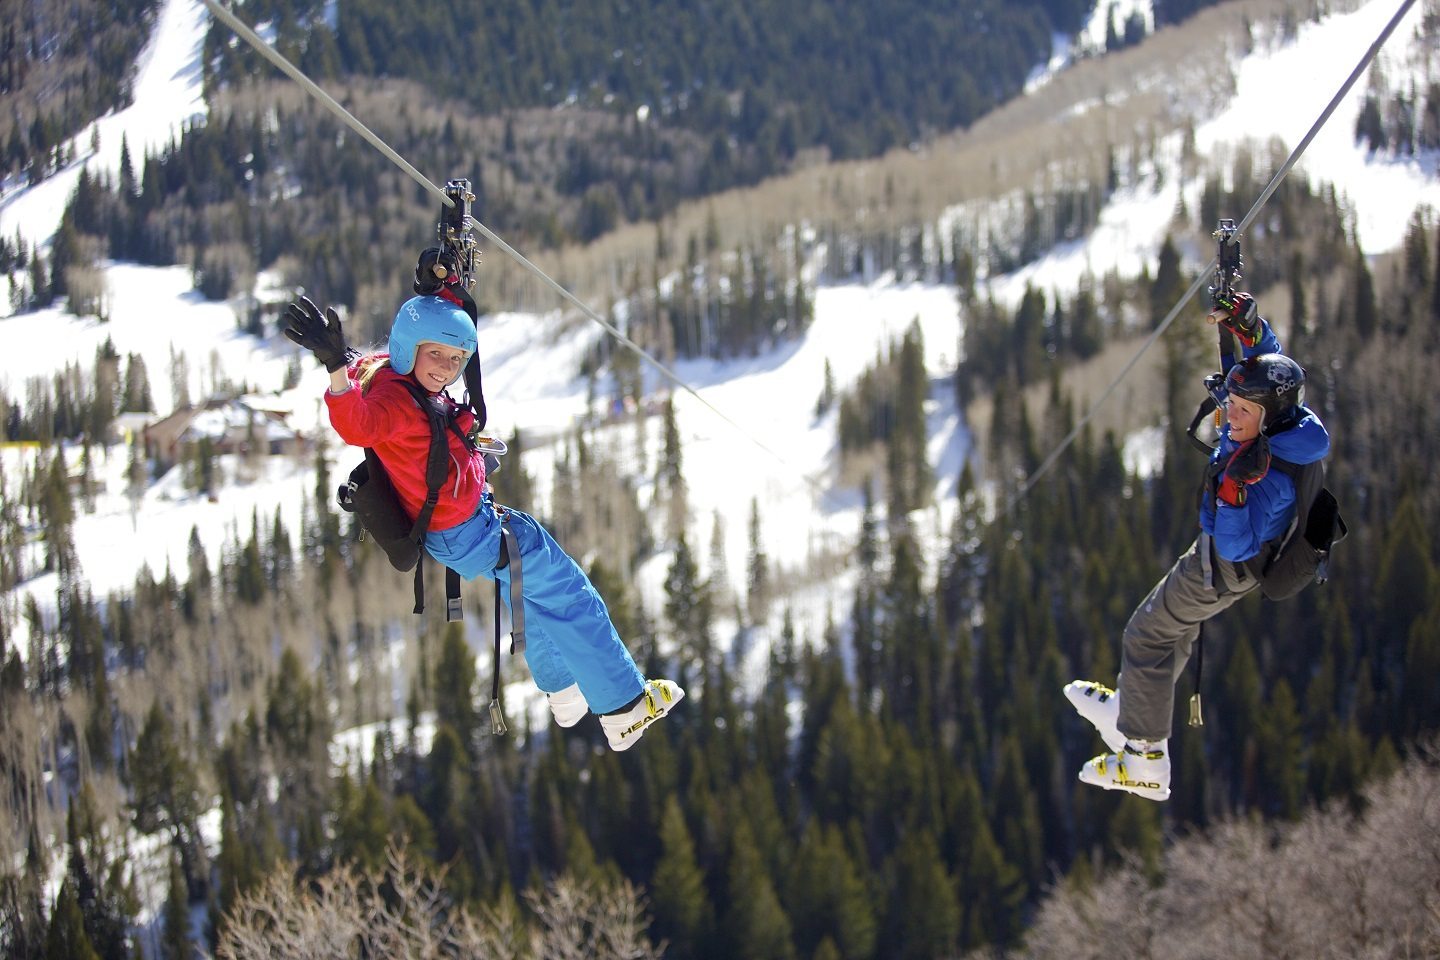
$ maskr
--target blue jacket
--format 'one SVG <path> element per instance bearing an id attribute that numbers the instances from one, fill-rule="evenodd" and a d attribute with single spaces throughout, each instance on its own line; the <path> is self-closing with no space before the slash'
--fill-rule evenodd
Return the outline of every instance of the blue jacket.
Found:
<path id="1" fill-rule="evenodd" d="M 1241 562 L 1256 556 L 1267 542 L 1281 536 L 1294 518 L 1296 499 L 1294 483 L 1287 474 L 1272 468 L 1262 479 L 1249 487 L 1245 504 L 1238 507 L 1219 501 L 1209 492 L 1201 498 L 1199 521 L 1202 528 L 1213 537 L 1217 555 L 1228 561 Z M 1294 426 L 1268 437 L 1272 456 L 1301 466 L 1320 460 L 1330 453 L 1330 438 L 1321 420 L 1309 408 L 1301 407 L 1303 415 Z M 1218 447 L 1212 455 L 1210 471 L 1221 469 L 1239 445 L 1230 438 L 1228 422 L 1221 429 Z M 1263 320 L 1265 332 L 1256 346 L 1244 350 L 1245 357 L 1282 352 L 1278 339 Z"/>

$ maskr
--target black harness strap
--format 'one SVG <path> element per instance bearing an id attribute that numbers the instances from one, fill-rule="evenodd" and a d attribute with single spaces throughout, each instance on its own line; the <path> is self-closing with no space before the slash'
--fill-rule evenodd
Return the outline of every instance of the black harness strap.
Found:
<path id="1" fill-rule="evenodd" d="M 508 565 L 510 569 L 511 624 L 511 653 L 523 652 L 526 643 L 523 598 L 522 554 L 510 523 L 510 512 L 503 507 L 497 509 L 502 521 L 500 555 L 504 562 L 501 566 Z M 497 592 L 500 582 L 496 579 Z"/>
<path id="2" fill-rule="evenodd" d="M 468 445 L 469 441 L 451 413 L 443 412 L 429 393 L 407 379 L 401 379 L 402 383 L 425 414 L 431 429 L 431 443 L 427 458 L 426 472 L 427 496 L 411 530 L 410 537 L 421 549 L 422 557 L 416 568 L 414 583 L 415 605 L 412 612 L 420 615 L 424 610 L 424 539 L 441 491 L 449 474 L 450 456 L 446 432 L 447 428 Z M 460 598 L 460 576 L 455 570 L 446 567 L 446 617 L 448 623 L 463 620 L 463 609 Z"/>
<path id="3" fill-rule="evenodd" d="M 1201 682 L 1203 674 L 1204 622 L 1202 621 L 1199 625 L 1195 646 L 1196 665 L 1194 691 L 1189 703 L 1188 726 L 1197 727 L 1204 725 L 1201 695 Z"/>
<path id="4" fill-rule="evenodd" d="M 525 650 L 525 619 L 523 603 L 522 555 L 510 524 L 510 511 L 497 506 L 496 511 L 501 520 L 501 535 L 495 571 L 510 567 L 511 619 L 511 654 Z M 494 623 L 494 669 L 490 710 L 493 735 L 503 735 L 506 729 L 500 702 L 501 666 L 501 616 L 502 596 L 500 580 L 495 578 Z"/>

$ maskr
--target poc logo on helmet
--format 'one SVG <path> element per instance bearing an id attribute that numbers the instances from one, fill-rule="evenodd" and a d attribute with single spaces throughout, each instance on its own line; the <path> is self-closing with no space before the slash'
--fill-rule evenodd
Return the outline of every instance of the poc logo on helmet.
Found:
<path id="1" fill-rule="evenodd" d="M 404 306 L 411 320 L 417 323 L 421 322 L 421 317 L 413 302 L 408 302 L 404 304 Z"/>
<path id="2" fill-rule="evenodd" d="M 1267 370 L 1267 376 L 1278 392 L 1285 393 L 1295 389 L 1298 385 L 1297 380 L 1292 371 L 1278 364 L 1269 366 Z"/>

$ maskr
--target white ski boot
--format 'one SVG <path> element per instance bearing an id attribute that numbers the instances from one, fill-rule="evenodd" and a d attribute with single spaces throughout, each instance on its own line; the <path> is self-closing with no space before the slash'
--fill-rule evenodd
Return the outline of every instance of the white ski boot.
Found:
<path id="1" fill-rule="evenodd" d="M 1168 740 L 1148 741 L 1128 740 L 1118 754 L 1103 754 L 1088 761 L 1077 775 L 1082 782 L 1111 790 L 1123 790 L 1154 801 L 1165 801 L 1170 795 L 1170 781 L 1171 767 L 1168 751 Z"/>
<path id="2" fill-rule="evenodd" d="M 576 682 L 559 691 L 547 694 L 547 700 L 557 725 L 566 728 L 573 727 L 589 713 L 589 706 Z"/>
<path id="3" fill-rule="evenodd" d="M 1125 745 L 1125 738 L 1118 730 L 1119 705 L 1117 692 L 1095 681 L 1077 680 L 1065 685 L 1062 691 L 1079 714 L 1096 728 L 1106 745 L 1112 752 L 1119 753 Z"/>
<path id="4" fill-rule="evenodd" d="M 627 750 L 643 736 L 653 722 L 665 716 L 685 695 L 684 690 L 670 680 L 646 680 L 642 695 L 630 708 L 617 714 L 601 715 L 599 719 L 611 749 L 618 751 Z"/>

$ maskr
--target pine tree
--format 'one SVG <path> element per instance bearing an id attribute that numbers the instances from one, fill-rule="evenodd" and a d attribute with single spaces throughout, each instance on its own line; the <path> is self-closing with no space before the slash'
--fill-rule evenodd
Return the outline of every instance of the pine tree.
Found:
<path id="1" fill-rule="evenodd" d="M 674 403 L 673 395 L 666 399 L 662 415 L 663 446 L 661 456 L 657 464 L 659 485 L 666 491 L 668 498 L 666 537 L 675 540 L 683 538 L 687 520 L 688 508 L 686 489 L 683 472 L 682 447 Z"/>
<path id="2" fill-rule="evenodd" d="M 711 600 L 708 584 L 700 580 L 698 570 L 683 533 L 677 541 L 673 560 L 666 577 L 664 611 L 687 662 L 694 664 L 708 664 L 711 654 Z"/>
<path id="3" fill-rule="evenodd" d="M 78 563 L 73 542 L 72 526 L 75 518 L 75 510 L 68 480 L 68 473 L 63 449 L 58 448 L 43 482 L 42 505 L 46 533 L 45 568 L 46 572 L 57 572 L 65 576 L 75 571 Z"/>
<path id="4" fill-rule="evenodd" d="M 84 930 L 97 954 L 104 960 L 128 960 L 129 950 L 122 905 L 102 881 L 108 870 L 105 833 L 92 789 L 88 781 L 73 799 L 67 813 L 67 835 L 69 853 L 66 877 L 81 913 Z"/>
<path id="5" fill-rule="evenodd" d="M 1305 757 L 1301 732 L 1301 723 L 1294 696 L 1288 681 L 1282 677 L 1277 683 L 1262 714 L 1261 728 L 1257 733 L 1261 786 L 1259 792 L 1266 812 L 1293 821 L 1300 815 L 1305 789 L 1304 765 Z"/>
<path id="6" fill-rule="evenodd" d="M 811 956 L 826 941 L 833 945 L 838 957 L 853 960 L 874 956 L 878 933 L 874 900 L 866 888 L 864 878 L 846 848 L 842 832 L 833 824 L 823 825 L 811 819 L 802 835 L 784 892 L 786 911 L 794 919 L 796 945 L 801 956 Z"/>
<path id="7" fill-rule="evenodd" d="M 1158 252 L 1155 277 L 1148 292 L 1149 296 L 1152 327 L 1157 326 L 1180 299 L 1187 285 L 1182 273 L 1181 258 L 1171 236 L 1167 233 Z"/>
<path id="8" fill-rule="evenodd" d="M 765 868 L 762 857 L 748 823 L 743 818 L 737 823 L 732 840 L 728 874 L 728 905 L 724 914 L 723 929 L 730 948 L 728 956 L 792 960 L 795 956 L 791 923 L 780 903 L 772 877 Z"/>
<path id="9" fill-rule="evenodd" d="M 1072 302 L 1069 313 L 1070 319 L 1069 348 L 1079 359 L 1087 359 L 1099 351 L 1104 341 L 1103 327 L 1093 288 L 1093 278 L 1082 278 L 1081 285 Z"/>
<path id="10" fill-rule="evenodd" d="M 1024 766 L 1019 735 L 1012 733 L 1005 736 L 1000 748 L 999 764 L 990 798 L 992 806 L 991 820 L 993 832 L 1008 860 L 1020 869 L 1028 896 L 1038 891 L 1045 880 L 1044 840 L 1037 801 L 1038 792 L 1032 783 Z"/>
<path id="11" fill-rule="evenodd" d="M 89 685 L 88 707 L 85 728 L 85 739 L 90 765 L 96 770 L 104 771 L 110 769 L 114 760 L 114 722 L 112 714 L 113 706 L 108 672 L 105 663 L 105 650 L 103 638 L 98 631 L 98 622 L 95 630 L 90 631 L 87 641 L 91 647 L 89 657 L 94 666 Z"/>
<path id="12" fill-rule="evenodd" d="M 1440 730 L 1440 686 L 1432 681 L 1440 674 L 1440 602 L 1432 598 L 1428 612 L 1416 620 L 1410 629 L 1402 673 L 1403 685 L 1401 701 L 1403 705 L 1402 730 L 1407 737 L 1417 737 Z M 1424 678 L 1429 678 L 1432 682 L 1426 683 Z"/>
<path id="13" fill-rule="evenodd" d="M 204 853 L 200 841 L 198 821 L 201 810 L 198 779 L 193 767 L 181 752 L 178 735 L 159 700 L 153 703 L 128 761 L 133 797 L 134 822 L 136 829 L 145 834 L 168 832 L 181 860 L 187 883 L 195 884 L 201 876 Z"/>
<path id="14" fill-rule="evenodd" d="M 824 362 L 822 386 L 821 392 L 816 402 L 815 411 L 816 418 L 827 414 L 835 402 L 836 390 L 833 371 L 828 356 Z"/>
<path id="15" fill-rule="evenodd" d="M 85 931 L 82 913 L 74 890 L 69 879 L 62 883 L 55 904 L 46 941 L 45 960 L 101 960 Z"/>
<path id="16" fill-rule="evenodd" d="M 437 724 L 446 724 L 454 729 L 467 749 L 467 754 L 473 751 L 478 742 L 479 728 L 479 715 L 475 702 L 475 683 L 477 674 L 474 654 L 464 639 L 463 623 L 451 623 L 446 626 L 436 670 L 434 693 Z"/>
<path id="17" fill-rule="evenodd" d="M 532 512 L 535 502 L 535 481 L 525 468 L 526 436 L 517 426 L 509 440 L 507 453 L 502 463 L 502 468 L 493 478 L 497 499 L 519 511 Z"/>
<path id="18" fill-rule="evenodd" d="M 1377 668 L 1398 667 L 1413 624 L 1424 615 L 1425 609 L 1416 606 L 1416 598 L 1432 598 L 1440 587 L 1440 572 L 1433 561 L 1428 525 L 1424 522 L 1416 498 L 1407 495 L 1396 506 L 1385 531 L 1374 590 L 1374 621 L 1373 630 Z"/>
<path id="19" fill-rule="evenodd" d="M 948 812 L 945 845 L 955 866 L 955 887 L 959 902 L 958 934 L 961 947 L 977 947 L 987 943 L 1005 943 L 1020 931 L 1021 909 L 1024 904 L 1024 879 L 1014 865 L 1009 864 L 985 817 L 985 804 L 981 797 L 981 787 L 970 764 L 966 761 Z"/>
<path id="20" fill-rule="evenodd" d="M 764 549 L 761 534 L 762 530 L 758 499 L 752 497 L 748 529 L 749 546 L 746 582 L 748 614 L 752 623 L 763 623 L 768 614 L 771 588 L 767 556 Z"/>
<path id="21" fill-rule="evenodd" d="M 678 799 L 673 795 L 667 798 L 660 828 L 662 854 L 650 883 L 655 935 L 668 941 L 672 955 L 679 958 L 704 956 L 710 939 L 714 934 L 714 917 L 703 874 L 696 857 L 695 847 Z"/>
<path id="22" fill-rule="evenodd" d="M 258 509 L 252 512 L 252 528 L 249 538 L 240 550 L 234 566 L 234 585 L 233 594 L 243 603 L 253 606 L 260 603 L 265 597 L 267 580 L 262 560 L 259 540 L 258 517 Z"/>
<path id="23" fill-rule="evenodd" d="M 1371 153 L 1385 148 L 1388 142 L 1383 115 L 1377 97 L 1373 94 L 1367 94 L 1356 119 L 1354 134 L 1356 143 L 1363 143 Z"/>
<path id="24" fill-rule="evenodd" d="M 328 744 L 331 738 L 331 725 L 323 689 L 312 681 L 296 653 L 288 646 L 281 655 L 280 666 L 270 691 L 265 716 L 265 735 L 279 762 L 277 817 L 282 825 L 287 853 L 298 858 L 302 863 L 318 866 L 326 846 L 324 822 L 331 808 Z"/>
<path id="25" fill-rule="evenodd" d="M 166 960 L 191 960 L 195 955 L 195 950 L 189 938 L 189 900 L 187 887 L 178 857 L 172 856 L 170 861 L 168 894 L 164 907 L 164 926 L 161 944 L 161 956 Z"/>
<path id="26" fill-rule="evenodd" d="M 143 358 L 140 354 L 127 354 L 126 370 L 119 408 L 121 411 L 140 412 L 153 412 L 154 408 L 147 374 Z"/>
<path id="27" fill-rule="evenodd" d="M 1300 340 L 1310 332 L 1310 312 L 1309 301 L 1306 291 L 1306 278 L 1303 255 L 1297 250 L 1292 257 L 1288 271 L 1291 326 L 1291 351 L 1299 353 L 1301 348 L 1298 344 L 1304 342 Z"/>
<path id="28" fill-rule="evenodd" d="M 338 858 L 356 863 L 368 871 L 379 871 L 385 864 L 385 849 L 389 834 L 388 813 L 383 795 L 375 779 L 371 778 L 357 785 L 346 770 L 339 777 L 336 787 L 335 851 Z"/>
<path id="29" fill-rule="evenodd" d="M 1224 718 L 1222 742 L 1216 745 L 1217 755 L 1228 758 L 1228 770 L 1235 793 L 1233 799 L 1254 807 L 1257 800 L 1255 793 L 1256 736 L 1262 713 L 1262 682 L 1253 649 L 1248 636 L 1242 632 L 1236 637 L 1232 654 L 1225 670 L 1223 682 L 1223 705 L 1220 709 Z"/>
<path id="30" fill-rule="evenodd" d="M 290 536 L 282 520 L 281 509 L 277 507 L 274 516 L 269 540 L 265 554 L 265 578 L 268 589 L 273 593 L 289 590 L 291 578 L 294 571 L 294 560 Z"/>
<path id="31" fill-rule="evenodd" d="M 907 832 L 886 871 L 891 892 L 885 938 L 888 954 L 906 960 L 953 955 L 959 940 L 961 919 L 956 885 L 939 856 L 934 836 L 927 829 Z"/>
<path id="32" fill-rule="evenodd" d="M 1363 253 L 1357 249 L 1354 254 L 1354 266 L 1351 287 L 1352 309 L 1352 319 L 1356 336 L 1363 342 L 1367 341 L 1374 335 L 1379 323 L 1378 309 L 1374 281 Z"/>
<path id="33" fill-rule="evenodd" d="M 421 799 L 422 808 L 436 829 L 437 855 L 442 862 L 450 860 L 463 851 L 471 833 L 469 824 L 474 814 L 473 799 L 470 794 L 472 782 L 467 770 L 468 751 L 454 728 L 444 724 L 437 729 L 427 764 L 428 775 L 424 795 Z"/>

